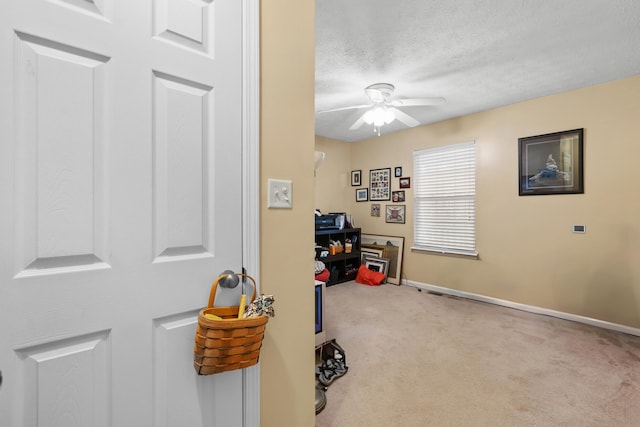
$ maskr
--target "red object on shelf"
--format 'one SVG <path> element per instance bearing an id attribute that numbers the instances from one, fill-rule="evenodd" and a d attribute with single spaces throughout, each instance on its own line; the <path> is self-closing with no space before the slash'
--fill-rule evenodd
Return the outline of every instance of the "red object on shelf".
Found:
<path id="1" fill-rule="evenodd" d="M 315 275 L 315 280 L 321 281 L 326 283 L 328 280 L 330 276 L 330 272 L 325 268 L 323 271 L 318 274 Z"/>

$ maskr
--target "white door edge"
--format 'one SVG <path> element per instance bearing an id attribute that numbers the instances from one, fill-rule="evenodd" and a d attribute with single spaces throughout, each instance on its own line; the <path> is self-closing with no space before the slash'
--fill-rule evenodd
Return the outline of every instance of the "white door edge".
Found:
<path id="1" fill-rule="evenodd" d="M 243 265 L 256 280 L 257 284 L 256 294 L 260 295 L 259 218 L 260 198 L 259 185 L 260 181 L 259 158 L 260 151 L 259 134 L 260 130 L 259 109 L 259 96 L 260 92 L 259 81 L 260 50 L 259 39 L 259 0 L 243 0 L 243 113 L 242 161 L 243 165 L 242 179 L 243 203 L 242 211 L 243 219 L 242 229 L 243 233 Z M 256 365 L 243 370 L 243 421 L 244 427 L 260 426 L 260 363 Z"/>

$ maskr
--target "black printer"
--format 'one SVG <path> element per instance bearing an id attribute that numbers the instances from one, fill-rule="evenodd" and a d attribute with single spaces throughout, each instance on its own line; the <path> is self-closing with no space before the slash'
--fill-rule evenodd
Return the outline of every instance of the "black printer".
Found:
<path id="1" fill-rule="evenodd" d="M 315 226 L 316 230 L 321 229 L 338 229 L 351 228 L 352 226 L 346 213 L 342 212 L 340 213 L 336 213 L 322 214 L 319 210 L 315 210 Z"/>
<path id="2" fill-rule="evenodd" d="M 315 215 L 315 229 L 339 229 L 343 226 L 343 222 L 341 216 L 337 214 L 324 214 L 320 215 Z"/>

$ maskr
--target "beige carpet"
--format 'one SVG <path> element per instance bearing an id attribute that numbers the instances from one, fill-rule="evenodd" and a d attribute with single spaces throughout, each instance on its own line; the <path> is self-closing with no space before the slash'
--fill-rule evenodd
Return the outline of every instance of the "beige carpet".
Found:
<path id="1" fill-rule="evenodd" d="M 640 338 L 554 318 L 458 298 L 435 295 L 406 286 L 385 285 L 374 287 L 348 282 L 327 288 L 326 305 L 329 332 L 345 350 L 349 372 L 329 385 L 326 408 L 316 418 L 317 427 L 405 426 L 640 426 Z"/>

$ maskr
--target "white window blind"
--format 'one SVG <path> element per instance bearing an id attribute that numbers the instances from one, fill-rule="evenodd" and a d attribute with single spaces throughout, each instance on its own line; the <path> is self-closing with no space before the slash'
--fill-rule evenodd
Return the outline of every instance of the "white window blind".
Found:
<path id="1" fill-rule="evenodd" d="M 475 141 L 463 143 L 415 151 L 414 157 L 414 244 L 416 249 L 477 256 L 475 236 Z"/>

